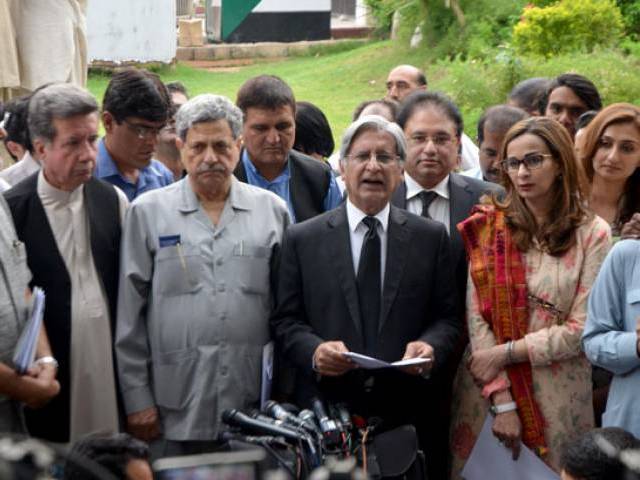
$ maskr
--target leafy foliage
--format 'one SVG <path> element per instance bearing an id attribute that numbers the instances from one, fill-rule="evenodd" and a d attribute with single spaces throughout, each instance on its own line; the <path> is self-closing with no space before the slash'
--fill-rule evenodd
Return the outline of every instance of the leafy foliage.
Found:
<path id="1" fill-rule="evenodd" d="M 597 46 L 612 46 L 617 44 L 622 36 L 624 25 L 620 10 L 613 0 L 560 0 L 559 2 L 543 7 L 532 6 L 526 7 L 521 20 L 513 29 L 513 43 L 519 53 L 537 55 L 547 57 L 574 51 L 592 51 Z"/>

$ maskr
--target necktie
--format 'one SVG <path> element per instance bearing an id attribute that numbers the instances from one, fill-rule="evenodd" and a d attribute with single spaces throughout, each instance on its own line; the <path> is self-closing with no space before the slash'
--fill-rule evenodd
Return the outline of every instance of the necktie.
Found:
<path id="1" fill-rule="evenodd" d="M 422 201 L 423 207 L 421 215 L 426 218 L 431 218 L 430 213 L 429 215 L 428 209 L 431 203 L 437 198 L 438 194 L 433 191 L 423 191 L 418 194 Z"/>
<path id="2" fill-rule="evenodd" d="M 367 216 L 363 219 L 363 223 L 368 227 L 363 243 L 358 267 L 357 282 L 358 294 L 366 354 L 374 355 L 377 339 L 378 325 L 380 313 L 381 295 L 381 245 L 377 230 L 378 220 L 374 217 Z"/>

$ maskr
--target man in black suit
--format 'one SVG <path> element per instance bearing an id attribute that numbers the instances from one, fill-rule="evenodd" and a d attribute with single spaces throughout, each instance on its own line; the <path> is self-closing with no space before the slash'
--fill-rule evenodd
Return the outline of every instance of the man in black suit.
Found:
<path id="1" fill-rule="evenodd" d="M 389 205 L 389 200 L 401 178 L 407 145 L 399 127 L 377 116 L 365 116 L 353 123 L 344 134 L 340 154 L 341 166 L 348 194 L 348 200 L 338 208 L 288 229 L 283 244 L 278 283 L 276 309 L 271 321 L 276 341 L 301 374 L 297 401 L 303 405 L 317 393 L 330 402 L 346 402 L 352 412 L 368 417 L 380 417 L 387 427 L 410 423 L 416 425 L 421 445 L 426 452 L 430 478 L 444 478 L 440 458 L 430 453 L 449 441 L 427 431 L 434 410 L 432 406 L 439 393 L 429 387 L 445 367 L 461 331 L 455 289 L 449 288 L 453 280 L 450 268 L 450 244 L 444 226 Z M 418 357 L 430 359 L 429 363 L 399 370 L 365 370 L 358 368 L 344 354 L 349 351 L 366 354 L 389 362 Z"/>
<path id="2" fill-rule="evenodd" d="M 291 88 L 280 78 L 269 75 L 262 75 L 250 79 L 243 84 L 238 93 L 236 103 L 243 113 L 243 150 L 234 174 L 238 180 L 269 190 L 281 197 L 287 204 L 293 222 L 300 222 L 334 208 L 342 201 L 342 196 L 329 165 L 294 150 L 296 102 Z"/>
<path id="3" fill-rule="evenodd" d="M 404 168 L 404 180 L 393 194 L 392 203 L 411 212 L 438 221 L 444 225 L 451 239 L 452 249 L 452 264 L 456 266 L 456 280 L 459 294 L 464 300 L 466 291 L 467 265 L 463 242 L 456 225 L 468 217 L 473 206 L 477 204 L 483 195 L 503 192 L 502 188 L 494 184 L 460 175 L 452 171 L 457 167 L 463 129 L 462 117 L 456 105 L 446 96 L 438 92 L 416 92 L 407 97 L 398 115 L 397 122 L 404 131 L 408 146 L 406 162 Z"/>
<path id="4" fill-rule="evenodd" d="M 392 203 L 411 212 L 436 221 L 445 226 L 451 241 L 451 264 L 454 268 L 456 291 L 460 300 L 459 311 L 463 319 L 467 280 L 467 261 L 463 241 L 455 225 L 468 217 L 473 206 L 480 202 L 480 198 L 485 194 L 499 193 L 504 190 L 500 186 L 454 173 L 461 149 L 461 136 L 463 132 L 463 119 L 455 103 L 443 94 L 436 92 L 414 92 L 406 98 L 397 118 L 398 123 L 404 131 L 408 147 L 403 181 L 394 193 Z M 466 343 L 466 335 L 463 335 L 454 347 L 449 363 L 437 379 L 440 403 L 435 406 L 438 413 L 429 427 L 441 437 L 448 437 L 452 383 Z M 447 458 L 446 448 L 437 451 L 443 458 Z"/>

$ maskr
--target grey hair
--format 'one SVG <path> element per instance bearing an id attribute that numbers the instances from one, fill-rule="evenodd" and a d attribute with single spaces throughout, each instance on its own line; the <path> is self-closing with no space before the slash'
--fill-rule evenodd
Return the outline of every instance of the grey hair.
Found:
<path id="1" fill-rule="evenodd" d="M 49 142 L 53 141 L 57 133 L 53 123 L 54 119 L 65 119 L 80 115 L 86 115 L 98 112 L 98 105 L 94 97 L 87 91 L 75 85 L 67 83 L 54 83 L 36 91 L 29 101 L 28 118 L 28 127 L 32 139 L 39 139 Z"/>
<path id="2" fill-rule="evenodd" d="M 377 115 L 366 115 L 361 117 L 350 125 L 346 130 L 343 136 L 339 153 L 341 162 L 345 162 L 348 153 L 355 138 L 363 131 L 372 130 L 378 132 L 384 132 L 389 134 L 394 138 L 397 152 L 401 164 L 405 162 L 407 149 L 407 143 L 403 132 L 397 124 L 389 121 L 382 117 Z"/>
<path id="3" fill-rule="evenodd" d="M 176 133 L 182 141 L 186 140 L 188 130 L 196 123 L 209 122 L 214 122 L 220 120 L 226 120 L 231 128 L 234 139 L 237 139 L 241 135 L 242 129 L 242 121 L 243 115 L 240 109 L 236 106 L 227 98 L 223 96 L 210 94 L 201 94 L 191 99 L 181 106 L 176 115 Z"/>

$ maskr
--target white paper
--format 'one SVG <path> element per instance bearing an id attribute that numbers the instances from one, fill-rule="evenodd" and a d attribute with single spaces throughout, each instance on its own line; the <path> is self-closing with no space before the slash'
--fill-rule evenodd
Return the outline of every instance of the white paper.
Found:
<path id="1" fill-rule="evenodd" d="M 366 369 L 395 368 L 425 364 L 431 362 L 431 358 L 413 358 L 390 363 L 385 361 L 364 355 L 353 352 L 345 352 L 343 355 L 352 360 L 360 367 Z"/>
<path id="2" fill-rule="evenodd" d="M 488 414 L 480 434 L 477 439 L 471 454 L 462 472 L 462 477 L 466 480 L 485 480 L 494 478 L 508 480 L 514 479 L 521 480 L 559 480 L 559 476 L 529 449 L 522 444 L 519 459 L 513 462 L 512 451 L 500 444 L 498 440 L 492 433 L 493 417 Z"/>
<path id="3" fill-rule="evenodd" d="M 261 389 L 260 407 L 262 411 L 266 406 L 266 402 L 270 400 L 272 387 L 274 354 L 274 342 L 272 341 L 263 346 L 262 357 Z"/>
<path id="4" fill-rule="evenodd" d="M 39 336 L 43 320 L 45 304 L 45 295 L 43 290 L 36 286 L 33 291 L 30 317 L 25 326 L 19 338 L 14 351 L 13 361 L 14 367 L 17 373 L 24 375 L 34 361 L 38 343 Z"/>

